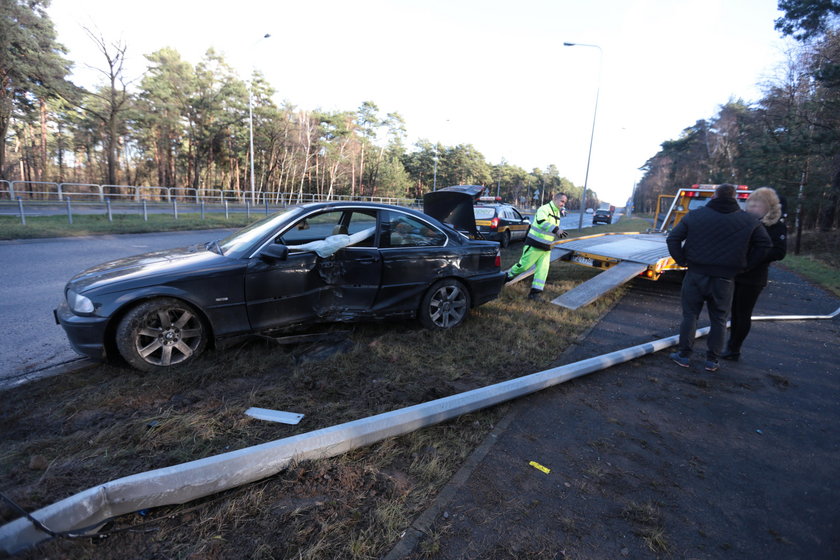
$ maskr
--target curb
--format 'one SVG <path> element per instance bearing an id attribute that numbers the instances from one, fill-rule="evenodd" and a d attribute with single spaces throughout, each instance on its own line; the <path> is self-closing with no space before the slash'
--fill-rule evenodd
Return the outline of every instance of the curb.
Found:
<path id="1" fill-rule="evenodd" d="M 414 552 L 422 537 L 428 535 L 436 519 L 444 510 L 469 479 L 473 473 L 495 444 L 498 439 L 507 429 L 511 423 L 518 415 L 518 407 L 514 407 L 511 411 L 507 413 L 479 446 L 469 456 L 464 464 L 441 490 L 434 502 L 413 521 L 409 527 L 405 530 L 397 544 L 381 559 L 386 560 L 398 560 Z"/>
<path id="2" fill-rule="evenodd" d="M 100 363 L 88 358 L 79 357 L 79 358 L 60 363 L 47 366 L 43 368 L 28 371 L 18 375 L 4 378 L 0 384 L 0 393 L 40 379 L 60 375 L 73 373 L 91 368 L 100 365 Z"/>

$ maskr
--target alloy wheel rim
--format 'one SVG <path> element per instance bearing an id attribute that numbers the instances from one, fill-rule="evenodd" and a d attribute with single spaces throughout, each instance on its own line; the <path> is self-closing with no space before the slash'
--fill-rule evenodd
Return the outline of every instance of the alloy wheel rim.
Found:
<path id="1" fill-rule="evenodd" d="M 135 346 L 139 355 L 148 363 L 158 366 L 169 366 L 184 362 L 193 356 L 203 337 L 203 331 L 199 318 L 189 310 L 181 308 L 156 309 L 144 318 L 143 325 L 139 330 L 135 339 Z"/>
<path id="2" fill-rule="evenodd" d="M 437 290 L 431 299 L 430 306 L 430 316 L 433 323 L 438 327 L 447 328 L 461 321 L 465 315 L 467 310 L 467 301 L 465 292 L 459 286 L 444 286 Z"/>

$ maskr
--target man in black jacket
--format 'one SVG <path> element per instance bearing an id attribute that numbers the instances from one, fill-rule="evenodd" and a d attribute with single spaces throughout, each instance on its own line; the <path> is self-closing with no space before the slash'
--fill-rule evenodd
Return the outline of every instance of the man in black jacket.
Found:
<path id="1" fill-rule="evenodd" d="M 766 231 L 756 218 L 742 211 L 736 199 L 736 187 L 730 184 L 716 186 L 714 195 L 706 206 L 690 211 L 671 232 L 666 239 L 669 253 L 678 265 L 688 267 L 682 286 L 681 296 L 683 317 L 681 322 L 678 351 L 669 355 L 673 361 L 683 367 L 689 367 L 698 318 L 705 302 L 711 323 L 708 339 L 705 369 L 712 372 L 719 369 L 718 357 L 723 352 L 727 314 L 731 305 L 734 287 L 734 278 L 738 273 L 751 268 L 763 260 L 772 243 Z"/>

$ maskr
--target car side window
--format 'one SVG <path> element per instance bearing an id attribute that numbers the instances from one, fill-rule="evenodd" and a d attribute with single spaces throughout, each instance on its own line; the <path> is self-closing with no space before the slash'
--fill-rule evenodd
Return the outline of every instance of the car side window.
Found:
<path id="1" fill-rule="evenodd" d="M 355 211 L 350 214 L 347 230 L 348 235 L 353 235 L 365 231 L 373 232 L 363 240 L 352 245 L 354 247 L 375 247 L 377 219 L 375 211 L 365 212 Z"/>
<path id="2" fill-rule="evenodd" d="M 375 247 L 376 231 L 376 211 L 367 212 L 344 210 L 334 210 L 314 215 L 310 215 L 298 221 L 281 236 L 277 241 L 286 244 L 294 251 L 295 246 L 322 240 L 335 235 L 352 235 L 365 231 L 369 232 L 369 236 L 351 245 L 358 247 Z"/>
<path id="3" fill-rule="evenodd" d="M 386 235 L 382 247 L 417 247 L 440 246 L 444 245 L 446 238 L 445 234 L 415 218 L 408 215 L 396 212 L 389 212 L 389 221 Z"/>
<path id="4" fill-rule="evenodd" d="M 286 230 L 282 237 L 282 242 L 291 247 L 298 245 L 324 239 L 329 236 L 338 233 L 337 229 L 340 228 L 340 221 L 344 211 L 330 211 L 314 215 L 310 215 L 297 221 L 292 227 Z"/>
<path id="5" fill-rule="evenodd" d="M 515 209 L 509 209 L 512 214 L 513 219 L 520 221 L 524 219 L 520 213 Z"/>

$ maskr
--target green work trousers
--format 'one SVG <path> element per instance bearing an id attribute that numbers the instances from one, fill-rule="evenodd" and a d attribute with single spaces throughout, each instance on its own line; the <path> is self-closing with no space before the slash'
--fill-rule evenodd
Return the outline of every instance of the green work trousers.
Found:
<path id="1" fill-rule="evenodd" d="M 519 261 L 510 270 L 510 274 L 515 277 L 535 266 L 535 270 L 531 287 L 534 290 L 543 291 L 550 266 L 550 251 L 542 250 L 526 244 Z"/>

